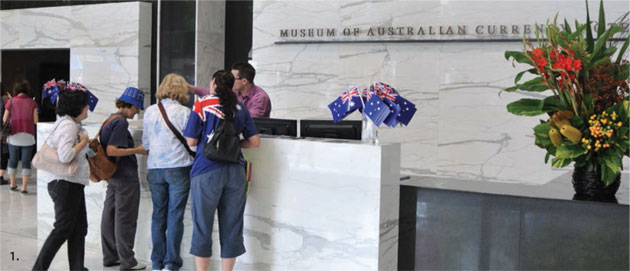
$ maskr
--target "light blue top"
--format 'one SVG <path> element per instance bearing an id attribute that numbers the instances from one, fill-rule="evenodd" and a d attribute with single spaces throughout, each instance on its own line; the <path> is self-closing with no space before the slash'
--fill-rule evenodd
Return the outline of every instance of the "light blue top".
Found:
<path id="1" fill-rule="evenodd" d="M 144 128 L 142 140 L 142 144 L 145 149 L 149 150 L 147 165 L 147 169 L 168 168 L 183 167 L 192 165 L 194 157 L 190 156 L 183 145 L 168 127 L 165 122 L 156 103 L 146 109 L 143 122 Z M 175 101 L 167 98 L 161 100 L 170 121 L 175 128 L 182 134 L 190 115 L 191 110 Z"/>

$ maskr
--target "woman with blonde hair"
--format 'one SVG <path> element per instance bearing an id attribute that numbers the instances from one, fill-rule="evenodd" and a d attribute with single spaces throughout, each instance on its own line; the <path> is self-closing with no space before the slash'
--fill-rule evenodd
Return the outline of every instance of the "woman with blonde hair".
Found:
<path id="1" fill-rule="evenodd" d="M 187 123 L 191 110 L 183 105 L 188 102 L 188 96 L 187 83 L 183 77 L 176 74 L 167 74 L 159 86 L 156 96 L 158 103 L 147 107 L 144 118 L 144 130 L 142 142 L 145 149 L 150 151 L 147 163 L 148 171 L 147 179 L 149 184 L 153 206 L 151 233 L 153 246 L 151 256 L 152 270 L 176 270 L 182 267 L 183 262 L 180 256 L 180 246 L 183 234 L 183 219 L 189 193 L 190 183 L 189 174 L 193 163 L 194 155 L 183 140 L 182 133 Z"/>

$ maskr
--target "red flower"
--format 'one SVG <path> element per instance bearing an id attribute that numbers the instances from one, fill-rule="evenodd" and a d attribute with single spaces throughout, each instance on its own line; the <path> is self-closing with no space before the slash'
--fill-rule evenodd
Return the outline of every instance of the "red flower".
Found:
<path id="1" fill-rule="evenodd" d="M 537 57 L 539 57 L 543 55 L 543 51 L 539 48 L 537 48 L 533 50 L 533 54 Z"/>

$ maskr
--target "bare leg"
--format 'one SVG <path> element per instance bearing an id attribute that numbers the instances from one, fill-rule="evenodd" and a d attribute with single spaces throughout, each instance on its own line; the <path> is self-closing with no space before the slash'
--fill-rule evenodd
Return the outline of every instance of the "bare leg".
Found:
<path id="1" fill-rule="evenodd" d="M 9 175 L 10 183 L 10 187 L 12 187 L 16 186 L 15 183 L 15 174 L 11 174 Z"/>
<path id="2" fill-rule="evenodd" d="M 21 190 L 23 191 L 27 189 L 27 184 L 30 178 L 30 176 L 28 175 L 23 175 L 22 178 L 22 185 Z"/>
<path id="3" fill-rule="evenodd" d="M 210 259 L 209 257 L 206 258 L 202 257 L 198 257 L 196 256 L 194 257 L 195 261 L 196 270 L 199 271 L 207 271 Z"/>
<path id="4" fill-rule="evenodd" d="M 237 258 L 222 258 L 221 262 L 222 264 L 222 271 L 232 271 L 234 267 L 236 259 Z"/>

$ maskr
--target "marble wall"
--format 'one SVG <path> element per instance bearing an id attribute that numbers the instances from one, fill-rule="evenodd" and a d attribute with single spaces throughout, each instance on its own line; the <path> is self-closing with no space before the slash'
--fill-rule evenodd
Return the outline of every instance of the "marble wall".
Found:
<path id="1" fill-rule="evenodd" d="M 321 28 L 359 28 L 401 26 L 424 27 L 446 25 L 468 25 L 469 30 L 478 25 L 487 26 L 541 24 L 559 12 L 559 18 L 585 20 L 584 1 L 401 1 L 397 0 L 377 1 L 286 1 L 258 0 L 254 2 L 253 57 L 251 62 L 257 69 L 256 83 L 268 92 L 273 104 L 272 118 L 331 118 L 326 105 L 351 85 L 367 85 L 375 81 L 388 82 L 418 106 L 419 110 L 408 127 L 384 128 L 379 131 L 381 141 L 402 143 L 402 171 L 408 174 L 433 174 L 486 181 L 544 183 L 568 170 L 552 170 L 549 164 L 544 164 L 544 152 L 533 145 L 533 127 L 539 120 L 534 117 L 519 117 L 507 113 L 505 105 L 524 97 L 542 97 L 537 93 L 500 93 L 501 89 L 513 85 L 513 77 L 525 67 L 515 67 L 503 57 L 504 51 L 522 49 L 521 41 L 472 42 L 471 39 L 495 39 L 518 38 L 523 36 L 510 34 L 502 35 L 429 36 L 400 37 L 387 39 L 461 39 L 470 41 L 347 43 L 277 44 L 277 42 L 300 39 L 280 38 L 280 29 Z M 608 21 L 612 21 L 629 10 L 628 1 L 605 1 Z M 591 12 L 596 18 L 598 1 L 589 1 Z M 351 37 L 336 37 L 335 39 L 354 39 Z M 356 112 L 351 118 L 359 119 Z"/>
<path id="2" fill-rule="evenodd" d="M 225 50 L 225 1 L 211 1 L 197 0 L 197 18 L 196 37 L 195 72 L 196 80 L 195 85 L 206 88 L 208 87 L 213 73 L 224 68 Z"/>
<path id="3" fill-rule="evenodd" d="M 0 34 L 2 38 L 1 50 L 14 49 L 23 50 L 27 49 L 70 48 L 70 80 L 82 83 L 100 99 L 94 112 L 89 114 L 88 121 L 100 121 L 105 119 L 111 112 L 115 111 L 114 101 L 127 86 L 134 86 L 146 92 L 145 105 L 149 104 L 151 60 L 151 3 L 141 2 L 85 5 L 9 10 L 0 11 L 1 23 Z"/>

